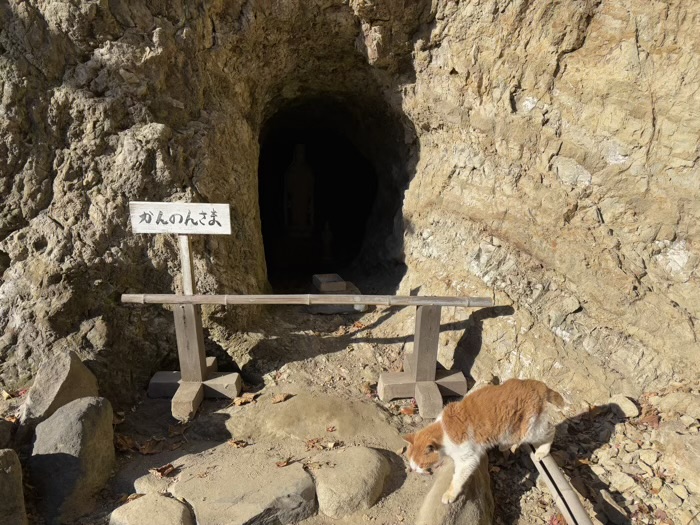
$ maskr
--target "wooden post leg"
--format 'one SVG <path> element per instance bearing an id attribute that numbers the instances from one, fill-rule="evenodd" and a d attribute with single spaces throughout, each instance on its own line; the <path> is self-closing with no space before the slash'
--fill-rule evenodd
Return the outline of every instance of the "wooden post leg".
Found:
<path id="1" fill-rule="evenodd" d="M 436 373 L 441 306 L 418 306 L 416 310 L 414 347 L 413 352 L 408 360 L 411 373 L 416 381 L 435 381 Z"/>
<path id="2" fill-rule="evenodd" d="M 199 305 L 175 305 L 174 314 L 178 352 L 182 381 L 206 381 L 206 365 L 200 308 Z"/>
<path id="3" fill-rule="evenodd" d="M 423 417 L 436 417 L 442 409 L 442 399 L 435 383 L 441 306 L 419 306 L 416 310 L 415 333 L 413 353 L 406 357 L 404 364 L 404 372 L 398 373 L 385 373 L 380 375 L 377 388 L 379 397 L 384 401 L 399 398 L 416 397 L 420 412 Z"/>
<path id="4" fill-rule="evenodd" d="M 207 369 L 204 346 L 201 316 L 201 309 L 200 305 L 175 305 L 174 313 L 177 343 L 182 382 L 173 398 L 172 405 L 173 416 L 181 420 L 186 420 L 194 414 L 202 400 L 204 391 L 202 383 L 207 379 Z M 195 291 L 194 273 L 192 261 L 189 235 L 179 235 L 179 241 L 183 290 L 184 295 L 193 295 Z"/>

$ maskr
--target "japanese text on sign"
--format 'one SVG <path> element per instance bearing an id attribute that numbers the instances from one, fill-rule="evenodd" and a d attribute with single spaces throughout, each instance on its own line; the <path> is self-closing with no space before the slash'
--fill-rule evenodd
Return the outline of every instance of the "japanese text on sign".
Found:
<path id="1" fill-rule="evenodd" d="M 231 234 L 229 204 L 183 203 L 144 202 L 129 202 L 131 224 L 134 233 L 165 233 L 188 234 Z"/>

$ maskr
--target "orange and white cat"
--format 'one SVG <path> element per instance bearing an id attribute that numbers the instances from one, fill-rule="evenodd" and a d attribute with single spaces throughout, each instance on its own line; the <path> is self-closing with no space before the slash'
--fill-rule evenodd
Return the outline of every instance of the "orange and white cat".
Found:
<path id="1" fill-rule="evenodd" d="M 455 501 L 465 483 L 480 463 L 481 459 L 488 449 L 497 446 L 503 451 L 527 442 L 534 445 L 536 458 L 540 460 L 549 454 L 555 431 L 552 410 L 565 405 L 561 395 L 537 380 L 510 379 L 498 386 L 490 385 L 471 391 L 460 401 L 447 405 L 435 422 L 416 433 L 403 436 L 409 444 L 407 452 L 411 469 L 420 473 L 429 473 L 431 468 L 438 466 L 446 454 L 454 460 L 455 470 L 451 484 L 442 497 L 442 502 L 447 504 Z"/>

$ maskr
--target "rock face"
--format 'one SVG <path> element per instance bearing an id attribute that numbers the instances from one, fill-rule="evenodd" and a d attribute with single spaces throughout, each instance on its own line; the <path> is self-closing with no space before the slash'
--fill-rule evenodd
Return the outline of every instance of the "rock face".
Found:
<path id="1" fill-rule="evenodd" d="M 27 523 L 23 491 L 22 474 L 22 468 L 18 457 L 14 450 L 10 449 L 4 449 L 0 451 L 0 514 L 3 525 L 26 525 Z"/>
<path id="2" fill-rule="evenodd" d="M 49 417 L 59 408 L 74 400 L 84 397 L 93 397 L 98 395 L 98 389 L 97 380 L 73 351 L 65 353 L 57 353 L 43 363 L 38 372 L 35 380 L 21 408 L 20 415 L 21 424 L 28 427 L 32 427 Z"/>
<path id="3" fill-rule="evenodd" d="M 115 455 L 113 443 L 112 408 L 106 398 L 88 397 L 76 400 L 60 408 L 49 418 L 37 426 L 33 451 L 29 463 L 31 482 L 36 488 L 40 507 L 50 522 L 68 523 L 92 509 L 95 494 L 105 485 L 114 465 Z"/>
<path id="4" fill-rule="evenodd" d="M 336 466 L 331 469 L 321 469 L 316 474 L 316 490 L 320 512 L 332 518 L 341 518 L 358 511 L 370 508 L 379 498 L 383 490 L 385 481 L 390 472 L 389 462 L 379 453 L 375 450 L 363 447 L 355 447 L 336 453 L 327 453 L 316 457 L 315 460 L 320 462 L 331 460 Z"/>
<path id="5" fill-rule="evenodd" d="M 489 525 L 493 524 L 494 504 L 488 471 L 488 460 L 485 456 L 478 468 L 467 482 L 460 495 L 454 503 L 446 505 L 441 502 L 442 496 L 449 486 L 455 468 L 451 461 L 438 470 L 435 476 L 435 481 L 419 510 L 416 525 Z"/>
<path id="6" fill-rule="evenodd" d="M 184 504 L 173 498 L 158 494 L 147 494 L 114 510 L 110 516 L 109 525 L 137 525 L 145 523 L 156 525 L 193 525 L 194 521 L 190 511 Z"/>
<path id="7" fill-rule="evenodd" d="M 437 1 L 281 0 L 273 10 L 267 4 L 214 2 L 204 7 L 190 0 L 143 5 L 137 2 L 9 2 L 0 7 L 0 75 L 3 85 L 0 116 L 0 340 L 3 384 L 26 381 L 50 354 L 66 347 L 88 357 L 106 395 L 127 398 L 132 386 L 140 386 L 174 346 L 172 320 L 164 309 L 124 307 L 117 302 L 120 292 L 171 292 L 179 286 L 176 242 L 169 236 L 131 235 L 127 219 L 128 200 L 204 200 L 230 203 L 235 235 L 194 240 L 197 286 L 201 292 L 259 292 L 267 286 L 257 186 L 261 134 L 272 117 L 287 107 L 327 108 L 325 123 L 356 141 L 376 168 L 378 204 L 369 216 L 365 252 L 384 262 L 404 261 L 407 268 L 400 290 L 403 294 L 421 285 L 421 294 L 494 295 L 498 304 L 513 304 L 512 316 L 498 310 L 477 312 L 469 320 L 468 334 L 443 334 L 440 360 L 449 367 L 457 348 L 457 365 L 503 377 L 532 374 L 587 400 L 605 400 L 613 391 L 633 396 L 679 376 L 697 376 L 700 364 L 694 356 L 700 329 L 700 184 L 697 149 L 700 122 L 693 95 L 700 84 L 700 58 L 683 50 L 699 48 L 698 2 L 599 1 L 469 2 Z M 256 310 L 210 308 L 204 317 L 212 338 L 224 345 L 229 330 L 250 324 Z"/>

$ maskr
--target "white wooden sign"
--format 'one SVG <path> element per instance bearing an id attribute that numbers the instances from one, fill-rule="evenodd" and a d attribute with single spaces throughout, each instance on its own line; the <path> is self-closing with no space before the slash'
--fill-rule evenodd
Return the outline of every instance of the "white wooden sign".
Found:
<path id="1" fill-rule="evenodd" d="M 130 202 L 129 205 L 131 225 L 134 233 L 164 233 L 187 234 L 231 234 L 229 204 L 147 202 Z"/>

